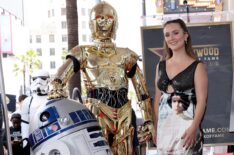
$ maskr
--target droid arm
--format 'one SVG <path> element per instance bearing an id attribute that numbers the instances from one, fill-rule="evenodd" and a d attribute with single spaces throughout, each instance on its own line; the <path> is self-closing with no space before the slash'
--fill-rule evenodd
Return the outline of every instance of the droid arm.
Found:
<path id="1" fill-rule="evenodd" d="M 139 142 L 142 143 L 143 143 L 149 140 L 150 138 L 151 140 L 154 133 L 153 122 L 153 116 L 152 111 L 153 113 L 152 106 L 152 100 L 149 94 L 148 90 L 146 86 L 145 79 L 144 81 L 143 75 L 138 65 L 136 63 L 132 68 L 130 72 L 128 72 L 128 75 L 132 80 L 133 85 L 135 89 L 138 101 L 138 105 L 139 105 L 141 111 L 142 117 L 144 121 L 143 125 L 141 125 L 138 131 Z"/>
<path id="2" fill-rule="evenodd" d="M 55 77 L 50 83 L 51 88 L 50 91 L 48 95 L 48 99 L 58 98 L 63 97 L 67 97 L 66 91 L 64 91 L 66 85 L 69 80 L 74 74 L 80 70 L 80 61 L 78 60 L 80 51 L 78 47 L 75 47 L 69 52 L 72 53 L 66 56 L 66 60 L 64 64 L 59 68 L 55 76 Z"/>
<path id="3" fill-rule="evenodd" d="M 135 74 L 131 77 L 133 85 L 135 89 L 138 101 L 138 104 L 140 108 L 142 113 L 142 117 L 144 120 L 145 121 L 151 121 L 153 120 L 152 113 L 152 101 L 148 92 L 145 81 L 143 77 L 142 73 L 137 64 L 133 66 L 133 70 L 135 70 Z"/>

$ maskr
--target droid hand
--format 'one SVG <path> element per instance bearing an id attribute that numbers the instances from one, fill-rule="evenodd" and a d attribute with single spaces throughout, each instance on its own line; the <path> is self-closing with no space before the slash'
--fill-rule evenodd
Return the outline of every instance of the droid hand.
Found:
<path id="1" fill-rule="evenodd" d="M 138 129 L 138 139 L 140 144 L 146 143 L 147 142 L 151 140 L 153 140 L 153 136 L 155 132 L 154 133 L 154 129 L 152 121 L 147 121 L 143 123 Z"/>
<path id="2" fill-rule="evenodd" d="M 67 96 L 63 89 L 63 85 L 61 80 L 59 79 L 54 79 L 50 84 L 50 90 L 48 94 L 48 99 L 64 98 L 68 97 Z"/>

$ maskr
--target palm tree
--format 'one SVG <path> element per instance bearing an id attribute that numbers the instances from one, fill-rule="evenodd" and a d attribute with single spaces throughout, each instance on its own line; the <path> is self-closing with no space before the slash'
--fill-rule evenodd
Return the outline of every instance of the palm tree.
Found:
<path id="1" fill-rule="evenodd" d="M 21 74 L 23 74 L 23 92 L 25 95 L 26 91 L 26 72 L 29 76 L 29 84 L 31 79 L 31 75 L 33 71 L 33 70 L 38 69 L 40 68 L 42 63 L 41 62 L 38 58 L 37 53 L 31 49 L 30 48 L 25 54 L 16 56 L 18 58 L 19 62 L 19 63 L 14 64 L 14 66 L 13 73 L 14 71 L 16 75 Z"/>
<path id="2" fill-rule="evenodd" d="M 77 0 L 66 0 L 66 16 L 67 22 L 68 40 L 68 50 L 69 50 L 79 44 L 78 35 L 78 17 L 77 4 Z M 80 72 L 76 72 L 78 73 L 74 74 L 72 78 L 70 79 L 68 87 L 69 91 L 69 95 L 70 97 L 72 96 L 72 92 L 75 87 L 78 87 L 81 91 L 81 83 L 80 76 Z"/>

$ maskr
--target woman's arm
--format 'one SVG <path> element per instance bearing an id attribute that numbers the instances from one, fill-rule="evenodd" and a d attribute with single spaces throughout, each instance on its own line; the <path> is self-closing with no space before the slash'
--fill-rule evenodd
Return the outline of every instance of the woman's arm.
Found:
<path id="1" fill-rule="evenodd" d="M 156 138 L 157 130 L 158 114 L 159 103 L 161 95 L 161 93 L 157 85 L 158 77 L 158 64 L 156 68 L 155 81 L 155 93 L 154 104 L 154 108 L 153 119 L 154 117 L 153 121 L 154 119 L 155 134 L 154 141 L 156 145 Z"/>
<path id="2" fill-rule="evenodd" d="M 196 98 L 197 100 L 195 113 L 194 120 L 192 124 L 194 127 L 198 128 L 200 124 L 204 114 L 207 100 L 208 88 L 208 80 L 207 73 L 203 64 L 201 63 L 199 63 L 196 70 L 195 75 L 195 86 Z"/>
<path id="3" fill-rule="evenodd" d="M 207 100 L 208 88 L 208 80 L 207 73 L 203 64 L 201 63 L 199 63 L 196 69 L 195 74 L 194 81 L 195 85 L 196 99 L 197 99 L 196 108 L 195 112 L 194 119 L 191 125 L 186 131 L 182 138 L 184 138 L 185 144 L 184 143 L 185 148 L 188 148 L 195 144 L 196 140 L 196 132 L 199 127 L 204 114 Z"/>

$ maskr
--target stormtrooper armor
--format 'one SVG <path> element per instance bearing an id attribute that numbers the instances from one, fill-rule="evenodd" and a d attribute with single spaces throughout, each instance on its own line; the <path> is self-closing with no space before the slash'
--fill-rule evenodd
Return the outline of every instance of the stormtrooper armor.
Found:
<path id="1" fill-rule="evenodd" d="M 21 113 L 22 118 L 22 122 L 21 126 L 22 130 L 22 135 L 23 139 L 28 139 L 28 137 L 30 133 L 30 124 L 28 123 L 31 123 L 34 116 L 34 115 L 39 107 L 43 104 L 47 103 L 48 84 L 49 82 L 49 74 L 47 71 L 43 70 L 36 70 L 32 75 L 31 89 L 32 95 L 28 97 L 23 101 Z M 27 144 L 25 140 L 24 142 L 24 146 L 28 145 Z"/>
<path id="2" fill-rule="evenodd" d="M 35 114 L 31 126 L 31 133 L 29 137 L 29 141 L 32 147 L 33 152 L 37 155 L 100 155 L 112 155 L 112 153 L 105 138 L 103 137 L 101 129 L 95 117 L 84 105 L 80 104 L 73 100 L 67 99 L 56 99 L 48 102 L 39 108 Z"/>

